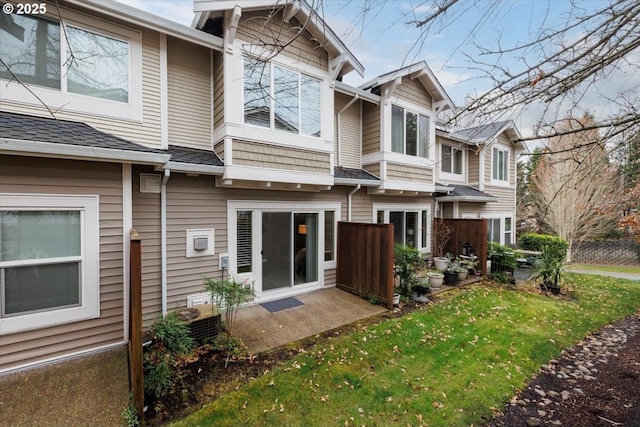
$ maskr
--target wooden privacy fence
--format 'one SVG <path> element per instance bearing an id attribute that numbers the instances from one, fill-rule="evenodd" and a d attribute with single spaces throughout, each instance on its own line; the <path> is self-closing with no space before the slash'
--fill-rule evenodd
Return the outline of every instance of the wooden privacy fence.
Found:
<path id="1" fill-rule="evenodd" d="M 389 309 L 393 309 L 393 285 L 394 241 L 392 224 L 379 224 L 344 222 L 339 222 L 337 237 L 337 287 L 352 293 L 368 297 L 372 296 L 386 303 Z"/>
<path id="2" fill-rule="evenodd" d="M 470 244 L 478 260 L 478 264 L 476 268 L 484 274 L 488 274 L 486 270 L 488 246 L 488 224 L 487 219 L 469 219 L 449 218 L 445 219 L 435 218 L 434 221 L 442 221 L 451 228 L 452 232 L 449 240 L 445 246 L 444 253 L 449 253 L 454 257 L 462 254 L 464 244 Z"/>

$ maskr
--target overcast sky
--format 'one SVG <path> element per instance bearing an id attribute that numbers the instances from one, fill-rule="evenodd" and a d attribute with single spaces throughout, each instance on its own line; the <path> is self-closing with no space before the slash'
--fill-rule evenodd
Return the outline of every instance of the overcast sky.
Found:
<path id="1" fill-rule="evenodd" d="M 459 16 L 451 13 L 444 28 L 432 28 L 428 34 L 410 22 L 423 17 L 429 10 L 430 1 L 418 0 L 367 0 L 307 0 L 319 6 L 319 11 L 329 25 L 365 67 L 364 79 L 352 72 L 345 78 L 345 82 L 356 86 L 379 75 L 412 63 L 425 60 L 456 105 L 463 105 L 467 94 L 482 93 L 490 88 L 490 83 L 474 71 L 469 57 L 476 59 L 480 58 L 478 46 L 491 48 L 521 45 L 536 38 L 541 27 L 565 27 L 572 3 L 567 0 L 504 0 L 494 7 L 495 2 L 479 1 L 479 7 Z M 128 4 L 186 25 L 190 25 L 193 17 L 192 0 L 119 0 Z M 628 87 L 640 87 L 640 76 L 621 75 L 614 78 L 606 83 L 608 93 L 616 93 Z M 584 99 L 585 105 L 597 115 L 607 116 L 607 103 L 595 98 Z M 526 134 L 535 121 L 534 112 L 530 112 L 517 119 L 516 123 Z M 591 0 L 577 3 L 587 8 L 596 9 L 609 2 L 598 0 Z M 521 67 L 521 58 L 503 58 L 513 69 Z"/>

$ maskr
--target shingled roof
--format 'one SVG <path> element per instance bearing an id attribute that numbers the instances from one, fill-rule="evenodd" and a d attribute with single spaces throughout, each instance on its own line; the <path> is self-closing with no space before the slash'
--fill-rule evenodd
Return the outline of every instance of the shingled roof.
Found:
<path id="1" fill-rule="evenodd" d="M 359 184 L 367 186 L 376 186 L 380 184 L 380 179 L 374 175 L 362 169 L 339 167 L 337 165 L 334 169 L 334 179 L 336 184 L 343 184 L 352 185 Z"/>
<path id="2" fill-rule="evenodd" d="M 445 185 L 436 183 L 436 187 L 440 190 L 449 190 L 446 192 L 441 192 L 435 195 L 436 200 L 441 201 L 455 201 L 478 202 L 494 202 L 498 201 L 498 198 L 469 186 L 459 185 Z"/>
<path id="3" fill-rule="evenodd" d="M 0 138 L 21 141 L 41 142 L 108 149 L 132 151 L 146 153 L 164 154 L 164 151 L 146 147 L 98 130 L 84 123 L 80 122 L 6 112 L 0 111 Z"/>

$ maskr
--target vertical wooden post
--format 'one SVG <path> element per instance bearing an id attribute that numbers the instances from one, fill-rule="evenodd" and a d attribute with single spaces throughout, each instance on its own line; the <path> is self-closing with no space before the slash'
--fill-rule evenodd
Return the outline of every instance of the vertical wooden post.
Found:
<path id="1" fill-rule="evenodd" d="M 141 240 L 136 230 L 132 229 L 130 235 L 130 299 L 129 347 L 131 390 L 133 398 L 133 403 L 138 414 L 139 420 L 143 418 L 144 391 L 143 388 L 143 361 L 142 338 L 142 301 L 141 278 Z"/>

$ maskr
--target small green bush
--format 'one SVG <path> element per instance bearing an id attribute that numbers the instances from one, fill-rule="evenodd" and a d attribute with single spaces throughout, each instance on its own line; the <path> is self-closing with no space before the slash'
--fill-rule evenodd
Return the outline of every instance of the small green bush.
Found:
<path id="1" fill-rule="evenodd" d="M 488 249 L 488 256 L 492 263 L 491 268 L 492 272 L 502 272 L 511 271 L 517 268 L 517 265 L 515 253 L 513 249 L 505 245 L 494 242 L 489 242 Z"/>
<path id="2" fill-rule="evenodd" d="M 568 242 L 564 239 L 560 237 L 546 234 L 529 233 L 521 236 L 519 240 L 519 247 L 524 250 L 540 251 L 542 252 L 547 247 L 551 253 L 560 254 L 566 254 L 569 246 Z"/>
<path id="3" fill-rule="evenodd" d="M 158 399 L 175 388 L 175 383 L 180 381 L 175 368 L 175 363 L 178 358 L 187 354 L 194 348 L 194 341 L 189 335 L 189 329 L 186 322 L 180 320 L 175 313 L 169 313 L 152 325 L 150 332 L 152 340 L 150 345 L 143 355 L 144 383 L 145 394 Z"/>
<path id="4" fill-rule="evenodd" d="M 396 243 L 394 246 L 394 273 L 399 281 L 399 290 L 401 295 L 406 296 L 409 294 L 417 282 L 415 271 L 424 263 L 422 256 L 417 248 Z"/>

